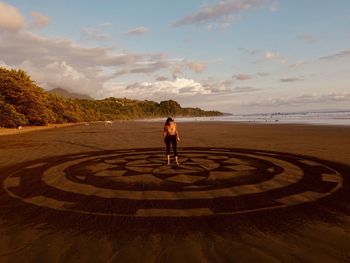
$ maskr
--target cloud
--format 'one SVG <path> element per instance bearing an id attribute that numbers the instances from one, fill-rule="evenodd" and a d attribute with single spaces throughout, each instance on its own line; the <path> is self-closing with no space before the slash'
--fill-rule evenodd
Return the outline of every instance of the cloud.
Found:
<path id="1" fill-rule="evenodd" d="M 268 51 L 266 52 L 265 53 L 264 57 L 269 60 L 274 59 L 280 57 L 279 53 L 276 53 Z"/>
<path id="2" fill-rule="evenodd" d="M 127 86 L 124 90 L 121 91 L 123 95 L 129 96 L 128 95 L 132 96 L 136 94 L 143 98 L 147 98 L 162 97 L 160 98 L 172 97 L 174 96 L 179 98 L 183 96 L 211 95 L 220 94 L 246 93 L 260 90 L 254 87 L 245 86 L 231 87 L 232 83 L 228 81 L 224 82 L 200 83 L 192 79 L 182 78 L 177 78 L 173 80 L 161 80 L 153 82 L 145 82 L 139 83 L 137 82 Z"/>
<path id="3" fill-rule="evenodd" d="M 260 90 L 259 88 L 248 86 L 238 86 L 232 89 L 232 93 L 246 93 L 258 91 Z"/>
<path id="4" fill-rule="evenodd" d="M 195 24 L 209 22 L 213 22 L 228 23 L 235 16 L 247 10 L 261 6 L 263 2 L 262 0 L 237 0 L 235 1 L 221 1 L 215 4 L 202 7 L 201 9 L 193 14 L 184 17 L 179 20 L 172 25 L 176 27 Z"/>
<path id="5" fill-rule="evenodd" d="M 143 35 L 149 33 L 150 30 L 147 27 L 141 26 L 140 27 L 134 28 L 124 33 L 124 35 L 129 36 L 136 36 Z"/>
<path id="6" fill-rule="evenodd" d="M 143 73 L 156 72 L 157 70 L 168 69 L 170 72 L 169 65 L 166 59 L 162 54 L 147 54 L 119 53 L 115 50 L 111 48 L 88 47 L 80 45 L 70 39 L 45 37 L 24 30 L 14 33 L 7 31 L 0 31 L 0 49 L 1 59 L 9 68 L 21 68 L 28 72 L 36 82 L 46 88 L 63 87 L 73 91 L 95 96 L 99 91 L 104 89 L 105 83 L 118 76 L 117 72 L 126 74 L 129 73 Z"/>
<path id="7" fill-rule="evenodd" d="M 10 64 L 19 64 L 25 60 L 29 60 L 36 64 L 41 65 L 57 61 L 66 61 L 68 64 L 81 67 L 110 66 L 116 66 L 130 65 L 140 61 L 147 61 L 157 59 L 159 55 L 145 54 L 136 54 L 116 53 L 112 48 L 88 47 L 80 45 L 69 39 L 65 38 L 57 38 L 45 37 L 26 31 L 21 31 L 16 34 L 6 33 L 0 34 L 0 52 L 2 55 L 2 60 Z"/>
<path id="8" fill-rule="evenodd" d="M 112 26 L 112 23 L 110 22 L 104 22 L 99 25 L 102 27 L 107 27 Z"/>
<path id="9" fill-rule="evenodd" d="M 243 81 L 252 79 L 252 76 L 248 74 L 237 74 L 239 75 L 234 75 L 233 78 L 240 81 Z"/>
<path id="10" fill-rule="evenodd" d="M 310 33 L 305 33 L 301 34 L 298 38 L 308 44 L 312 44 L 316 42 L 317 42 L 318 39 L 313 35 Z"/>
<path id="11" fill-rule="evenodd" d="M 298 68 L 309 63 L 311 61 L 301 60 L 299 61 L 298 61 L 294 63 L 289 65 L 290 68 Z"/>
<path id="12" fill-rule="evenodd" d="M 51 19 L 47 16 L 41 13 L 37 12 L 31 12 L 32 20 L 31 26 L 35 28 L 41 28 L 45 27 L 49 24 L 50 20 Z"/>
<path id="13" fill-rule="evenodd" d="M 345 58 L 350 56 L 350 49 L 346 50 L 327 56 L 325 56 L 320 58 L 321 60 L 325 60 L 329 61 L 339 59 Z"/>
<path id="14" fill-rule="evenodd" d="M 81 34 L 84 39 L 91 40 L 107 40 L 111 39 L 111 37 L 110 35 L 103 32 L 105 29 L 106 28 L 112 26 L 112 23 L 110 22 L 105 22 L 100 24 L 95 27 L 86 27 L 82 29 Z"/>
<path id="15" fill-rule="evenodd" d="M 269 107 L 274 106 L 272 107 L 281 106 L 297 106 L 313 104 L 320 104 L 329 105 L 335 103 L 350 103 L 350 93 L 346 92 L 341 93 L 335 93 L 313 94 L 304 94 L 300 96 L 293 97 L 277 98 L 271 98 L 262 100 L 258 100 L 242 103 L 242 105 L 250 107 L 254 106 L 257 107 Z"/>
<path id="16" fill-rule="evenodd" d="M 106 34 L 101 31 L 101 29 L 97 28 L 87 27 L 82 29 L 82 35 L 84 39 L 101 40 L 107 40 L 111 38 L 110 35 Z"/>
<path id="17" fill-rule="evenodd" d="M 2 2 L 0 2 L 0 29 L 2 29 L 10 31 L 16 31 L 24 28 L 25 24 L 25 19 L 16 7 L 10 5 Z"/>
<path id="18" fill-rule="evenodd" d="M 266 51 L 264 54 L 264 59 L 267 60 L 272 61 L 276 61 L 281 64 L 283 64 L 287 63 L 287 59 L 286 59 L 280 55 L 280 54 L 276 52 Z"/>
<path id="19" fill-rule="evenodd" d="M 168 80 L 168 78 L 163 76 L 159 76 L 154 80 L 159 81 L 163 81 Z"/>
<path id="20" fill-rule="evenodd" d="M 168 61 L 164 60 L 158 60 L 160 61 L 155 61 L 141 62 L 135 63 L 129 66 L 117 71 L 114 76 L 119 76 L 129 74 L 148 74 L 153 73 L 159 71 L 163 69 L 169 68 L 170 63 Z"/>
<path id="21" fill-rule="evenodd" d="M 239 48 L 237 49 L 249 55 L 254 56 L 260 53 L 262 51 L 259 49 L 255 49 L 243 48 Z"/>
<path id="22" fill-rule="evenodd" d="M 255 74 L 260 77 L 265 77 L 271 75 L 270 73 L 266 72 L 259 72 Z"/>
<path id="23" fill-rule="evenodd" d="M 153 97 L 162 98 L 182 98 L 190 96 L 218 95 L 223 94 L 246 93 L 252 92 L 260 90 L 260 89 L 254 87 L 246 86 L 240 86 L 234 87 L 232 80 L 222 81 L 216 81 L 210 78 L 202 82 L 198 82 L 192 79 L 184 78 L 176 78 L 172 80 L 162 78 L 153 82 L 136 82 L 123 88 L 118 89 L 119 95 L 128 96 L 136 96 L 144 99 L 155 98 Z"/>
<path id="24" fill-rule="evenodd" d="M 204 87 L 209 90 L 211 94 L 226 94 L 243 93 L 247 93 L 257 91 L 261 89 L 249 86 L 235 86 L 235 82 L 234 78 L 230 78 L 225 80 L 217 80 L 213 78 L 209 78 L 203 81 L 202 82 Z"/>
<path id="25" fill-rule="evenodd" d="M 290 77 L 288 78 L 281 78 L 280 81 L 283 82 L 295 82 L 302 81 L 305 79 L 303 78 Z"/>
<path id="26" fill-rule="evenodd" d="M 206 64 L 203 62 L 193 61 L 189 61 L 185 59 L 179 59 L 174 61 L 173 61 L 168 65 L 170 65 L 172 69 L 172 73 L 173 79 L 175 79 L 180 76 L 179 75 L 183 74 L 184 70 L 187 69 L 197 74 L 199 74 L 205 71 L 206 69 Z"/>
<path id="27" fill-rule="evenodd" d="M 124 93 L 134 95 L 132 94 L 137 94 L 142 97 L 146 98 L 149 97 L 151 98 L 155 96 L 160 96 L 162 97 L 172 95 L 189 95 L 204 94 L 208 94 L 211 92 L 208 90 L 199 83 L 191 79 L 181 78 L 177 78 L 174 80 L 167 80 L 152 82 L 148 82 L 136 83 L 126 86 Z"/>
<path id="28" fill-rule="evenodd" d="M 29 61 L 25 61 L 18 65 L 9 65 L 3 62 L 0 65 L 1 65 L 7 68 L 18 68 L 22 69 L 30 74 L 33 80 L 35 80 L 37 84 L 44 88 L 48 90 L 58 87 L 63 88 L 69 91 L 77 92 L 85 94 L 95 94 L 96 91 L 103 89 L 104 78 L 98 74 L 102 73 L 97 69 L 83 69 L 75 68 L 71 65 L 64 61 L 57 62 L 53 62 L 42 66 L 35 65 Z"/>
<path id="29" fill-rule="evenodd" d="M 213 23 L 209 24 L 205 27 L 208 32 L 211 32 L 217 29 L 222 29 L 220 30 L 225 31 L 231 24 L 231 22 L 223 22 L 219 23 Z"/>
<path id="30" fill-rule="evenodd" d="M 272 12 L 276 12 L 278 9 L 278 3 L 279 2 L 275 1 L 271 3 L 270 7 L 270 11 Z"/>
<path id="31" fill-rule="evenodd" d="M 188 62 L 187 65 L 187 67 L 191 70 L 196 73 L 202 73 L 206 68 L 206 64 L 202 62 Z"/>

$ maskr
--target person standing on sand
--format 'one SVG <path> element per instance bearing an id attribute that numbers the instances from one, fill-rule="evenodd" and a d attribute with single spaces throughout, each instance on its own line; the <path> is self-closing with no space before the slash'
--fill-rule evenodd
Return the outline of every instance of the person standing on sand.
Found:
<path id="1" fill-rule="evenodd" d="M 168 117 L 164 125 L 163 132 L 163 140 L 166 145 L 166 149 L 167 165 L 170 165 L 170 145 L 172 145 L 174 153 L 175 161 L 176 165 L 179 165 L 177 153 L 177 142 L 180 141 L 179 134 L 177 129 L 176 124 L 172 118 Z"/>

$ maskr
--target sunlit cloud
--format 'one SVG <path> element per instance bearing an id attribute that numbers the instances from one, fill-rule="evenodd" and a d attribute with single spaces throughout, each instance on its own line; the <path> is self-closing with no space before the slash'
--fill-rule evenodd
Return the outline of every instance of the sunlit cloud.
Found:
<path id="1" fill-rule="evenodd" d="M 31 27 L 36 28 L 42 28 L 46 27 L 49 23 L 50 22 L 50 18 L 46 15 L 38 12 L 32 12 L 31 15 L 32 18 Z"/>
<path id="2" fill-rule="evenodd" d="M 0 29 L 11 31 L 16 31 L 21 29 L 25 27 L 25 19 L 16 7 L 13 6 L 5 3 L 4 2 L 0 2 Z"/>
<path id="3" fill-rule="evenodd" d="M 206 68 L 206 64 L 202 62 L 188 62 L 187 65 L 189 69 L 196 73 L 202 73 Z"/>
<path id="4" fill-rule="evenodd" d="M 208 5 L 201 8 L 196 12 L 192 14 L 186 16 L 180 19 L 173 24 L 175 27 L 195 24 L 202 23 L 213 22 L 217 22 L 220 24 L 230 24 L 233 18 L 239 14 L 250 9 L 256 8 L 262 6 L 263 2 L 262 0 L 238 0 L 236 1 L 221 1 L 217 3 L 212 5 Z"/>
<path id="5" fill-rule="evenodd" d="M 194 73 L 199 74 L 205 71 L 206 69 L 206 63 L 202 62 L 194 61 L 189 61 L 185 59 L 179 59 L 174 61 L 173 62 L 172 60 L 170 64 L 172 69 L 172 75 L 174 79 L 175 79 L 183 74 L 186 69 L 187 69 Z"/>

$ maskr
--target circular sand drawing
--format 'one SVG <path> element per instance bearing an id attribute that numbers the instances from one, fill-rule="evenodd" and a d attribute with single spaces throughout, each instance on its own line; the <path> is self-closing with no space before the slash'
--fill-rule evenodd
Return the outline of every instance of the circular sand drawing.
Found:
<path id="1" fill-rule="evenodd" d="M 100 216 L 163 217 L 181 217 L 242 214 L 288 207 L 321 200 L 337 192 L 343 185 L 343 175 L 332 162 L 302 156 L 283 153 L 240 149 L 184 148 L 180 150 L 180 165 L 166 165 L 163 152 L 158 149 L 146 149 L 103 151 L 47 158 L 19 165 L 10 171 L 3 183 L 3 187 L 10 196 L 32 205 L 56 210 Z"/>

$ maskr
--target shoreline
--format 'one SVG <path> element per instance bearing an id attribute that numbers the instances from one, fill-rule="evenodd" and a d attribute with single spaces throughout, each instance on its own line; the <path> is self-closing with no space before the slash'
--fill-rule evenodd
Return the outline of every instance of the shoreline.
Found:
<path id="1" fill-rule="evenodd" d="M 44 130 L 58 128 L 68 127 L 73 126 L 82 125 L 82 123 L 65 123 L 63 124 L 50 124 L 43 126 L 24 126 L 20 129 L 14 128 L 5 128 L 1 127 L 0 130 L 0 136 L 9 135 L 14 135 L 31 132 Z"/>
<path id="2" fill-rule="evenodd" d="M 241 120 L 239 121 L 217 120 L 195 120 L 180 120 L 176 122 L 183 124 L 185 123 L 194 124 L 224 124 L 238 125 L 267 126 L 271 127 L 272 126 L 302 126 L 309 127 L 332 128 L 350 128 L 350 125 L 344 124 L 337 124 L 315 123 L 289 122 L 280 122 L 246 121 Z M 96 124 L 100 123 L 104 123 L 104 121 L 94 121 L 92 122 L 66 123 L 58 124 L 49 124 L 45 126 L 23 126 L 22 129 L 12 128 L 6 128 L 0 127 L 0 136 L 13 135 L 38 131 L 41 131 L 49 129 L 69 127 L 74 126 Z M 163 119 L 145 119 L 123 120 L 113 120 L 112 123 L 126 122 L 149 123 L 163 123 Z M 176 119 L 181 119 L 180 117 Z"/>

